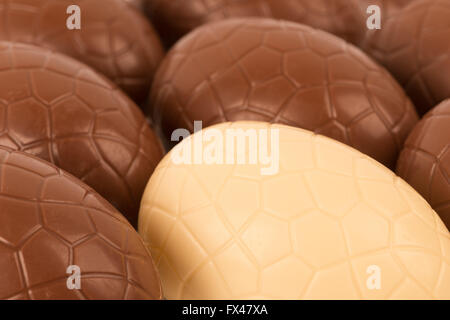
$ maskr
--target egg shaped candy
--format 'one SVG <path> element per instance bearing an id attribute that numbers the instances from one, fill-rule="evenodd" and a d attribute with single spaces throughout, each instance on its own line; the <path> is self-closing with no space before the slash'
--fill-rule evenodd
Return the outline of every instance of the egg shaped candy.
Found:
<path id="1" fill-rule="evenodd" d="M 361 40 L 364 31 L 365 15 L 361 13 L 358 4 L 358 0 L 267 0 L 216 0 L 212 1 L 194 0 L 147 0 L 148 13 L 165 42 L 170 45 L 184 35 L 205 23 L 237 17 L 267 17 L 298 22 L 335 34 L 342 38 L 355 43 Z"/>
<path id="2" fill-rule="evenodd" d="M 401 153 L 397 165 L 397 174 L 404 179 L 420 193 L 440 216 L 448 228 L 450 228 L 450 100 L 446 100 L 428 112 L 420 122 L 415 127 L 406 141 L 404 148 Z"/>
<path id="3" fill-rule="evenodd" d="M 125 218 L 93 190 L 77 179 L 51 164 L 28 154 L 0 147 L 0 284 L 0 299 L 161 299 L 162 295 L 158 274 L 151 258 L 142 240 Z"/>
<path id="4" fill-rule="evenodd" d="M 79 178 L 92 187 L 115 206 L 129 219 L 132 224 L 136 224 L 139 208 L 139 202 L 147 181 L 163 153 L 159 140 L 148 124 L 140 109 L 120 90 L 108 80 L 88 67 L 64 55 L 29 45 L 0 42 L 0 60 L 2 64 L 0 70 L 0 145 L 27 152 L 51 162 Z"/>
<path id="5" fill-rule="evenodd" d="M 415 0 L 396 14 L 389 17 L 384 21 L 380 30 L 372 30 L 368 33 L 363 45 L 364 50 L 386 67 L 405 89 L 420 113 L 423 114 L 442 101 L 450 97 L 450 79 L 448 75 L 450 71 L 450 2 L 446 0 Z"/>
<path id="6" fill-rule="evenodd" d="M 327 33 L 298 24 L 267 19 L 233 19 L 206 25 L 197 29 L 177 43 L 164 60 L 155 78 L 148 111 L 161 127 L 165 135 L 170 138 L 173 131 L 179 128 L 186 128 L 192 132 L 194 121 L 201 119 L 203 127 L 220 122 L 244 120 L 253 120 L 280 123 L 303 128 L 328 136 L 354 147 L 393 169 L 404 140 L 418 119 L 414 108 L 402 89 L 388 73 L 358 49 Z"/>
<path id="7" fill-rule="evenodd" d="M 28 43 L 58 51 L 71 56 L 85 63 L 110 78 L 138 103 L 145 101 L 156 69 L 163 56 L 163 49 L 158 36 L 149 21 L 140 13 L 121 0 L 0 0 L 1 13 L 0 20 L 0 40 L 14 41 Z M 79 13 L 79 21 L 75 18 Z"/>
<path id="8" fill-rule="evenodd" d="M 148 244 L 160 273 L 165 296 L 170 299 L 450 299 L 450 234 L 438 216 L 415 190 L 382 165 L 352 148 L 328 138 L 297 128 L 260 122 L 235 122 L 216 125 L 202 130 L 179 143 L 161 162 L 150 179 L 142 199 L 139 220 L 139 232 Z"/>

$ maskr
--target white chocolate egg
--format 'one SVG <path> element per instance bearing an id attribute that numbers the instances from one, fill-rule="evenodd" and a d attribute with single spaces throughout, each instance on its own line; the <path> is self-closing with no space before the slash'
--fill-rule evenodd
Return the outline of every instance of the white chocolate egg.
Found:
<path id="1" fill-rule="evenodd" d="M 404 181 L 379 163 L 352 148 L 328 138 L 297 128 L 260 122 L 235 122 L 221 124 L 204 129 L 179 143 L 161 162 L 149 181 L 142 199 L 139 217 L 139 232 L 147 243 L 160 273 L 165 296 L 169 299 L 442 299 L 450 299 L 450 234 L 438 216 L 418 193 Z M 235 143 L 229 143 L 229 131 L 234 133 Z M 239 143 L 239 133 L 245 136 Z"/>

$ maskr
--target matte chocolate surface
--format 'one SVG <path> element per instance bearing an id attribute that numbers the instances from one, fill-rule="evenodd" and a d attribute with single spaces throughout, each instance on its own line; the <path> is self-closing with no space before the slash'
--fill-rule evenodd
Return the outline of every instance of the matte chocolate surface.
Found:
<path id="1" fill-rule="evenodd" d="M 131 96 L 136 102 L 141 103 L 147 96 L 155 70 L 163 55 L 163 50 L 158 37 L 149 22 L 138 11 L 131 8 L 122 0 L 0 0 L 0 40 L 7 40 L 30 43 L 56 50 L 71 56 L 89 65 L 111 79 Z M 78 5 L 81 10 L 81 30 L 69 30 L 65 24 L 69 16 L 66 12 L 68 5 Z"/>
<path id="2" fill-rule="evenodd" d="M 154 267 L 152 260 L 141 239 L 128 222 L 106 201 L 93 190 L 74 177 L 47 162 L 27 154 L 0 147 L 0 208 L 0 299 L 160 299 L 162 295 L 158 274 Z M 79 266 L 81 289 L 68 289 L 67 282 L 71 272 L 67 273 L 67 268 L 72 265 Z"/>
<path id="3" fill-rule="evenodd" d="M 146 183 L 154 168 L 162 156 L 162 150 L 158 139 L 148 125 L 143 114 L 136 105 L 111 82 L 88 67 L 64 55 L 29 45 L 0 42 L 0 102 L 0 144 L 18 150 L 22 150 L 44 159 L 73 174 L 88 184 L 113 204 L 134 224 L 138 214 L 140 198 Z"/>
<path id="4" fill-rule="evenodd" d="M 269 17 L 303 23 L 332 33 L 352 42 L 358 42 L 364 32 L 365 17 L 360 11 L 357 0 L 234 0 L 218 0 L 214 1 L 194 0 L 147 0 L 149 15 L 165 42 L 170 45 L 182 36 L 202 24 L 227 18 L 252 16 L 261 17 Z"/>
<path id="5" fill-rule="evenodd" d="M 417 108 L 420 114 L 424 114 L 434 106 L 450 96 L 450 2 L 446 0 L 416 0 L 396 14 L 383 21 L 382 29 L 368 32 L 367 37 L 363 46 L 364 50 L 384 65 L 404 87 Z"/>
<path id="6" fill-rule="evenodd" d="M 364 15 L 368 17 L 367 11 L 368 6 L 372 5 L 376 5 L 380 7 L 382 15 L 381 16 L 382 20 L 393 14 L 397 13 L 398 11 L 402 9 L 416 0 L 359 0 L 358 3 L 360 6 Z"/>
<path id="7" fill-rule="evenodd" d="M 144 12 L 145 8 L 145 4 L 146 0 L 122 0 L 129 4 L 143 12 Z"/>
<path id="8" fill-rule="evenodd" d="M 397 173 L 418 191 L 430 204 L 440 216 L 450 230 L 450 100 L 446 100 L 428 112 L 420 122 L 415 127 L 406 141 L 405 146 L 400 155 L 397 166 Z"/>
<path id="9" fill-rule="evenodd" d="M 203 120 L 203 127 L 219 122 L 242 120 L 256 120 L 282 123 L 315 131 L 348 144 L 371 156 L 389 167 L 394 168 L 398 154 L 408 134 L 418 119 L 414 108 L 402 89 L 391 76 L 357 48 L 330 34 L 298 24 L 265 19 L 230 19 L 200 27 L 183 39 L 169 52 L 157 73 L 152 90 L 149 114 L 161 125 L 166 136 L 170 137 L 173 129 L 186 128 L 192 131 L 194 120 Z"/>

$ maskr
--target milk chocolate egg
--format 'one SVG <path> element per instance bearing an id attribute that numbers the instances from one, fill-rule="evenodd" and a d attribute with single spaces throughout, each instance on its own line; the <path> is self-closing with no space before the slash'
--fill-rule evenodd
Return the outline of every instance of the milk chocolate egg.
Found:
<path id="1" fill-rule="evenodd" d="M 407 135 L 417 121 L 417 114 L 403 90 L 389 74 L 358 49 L 327 33 L 295 23 L 256 18 L 252 19 L 232 19 L 203 26 L 179 41 L 166 57 L 157 73 L 152 90 L 149 112 L 160 126 L 168 138 L 176 128 L 188 128 L 192 133 L 194 120 L 203 120 L 203 127 L 220 122 L 242 120 L 257 120 L 288 124 L 317 132 L 346 143 L 373 157 L 389 167 L 394 168 L 398 154 Z"/>
<path id="2" fill-rule="evenodd" d="M 260 17 L 269 17 L 303 23 L 327 31 L 352 42 L 359 42 L 364 32 L 365 17 L 360 11 L 357 0 L 277 0 L 217 0 L 213 1 L 193 0 L 147 0 L 148 13 L 162 37 L 169 45 L 173 43 L 183 35 L 203 24 L 209 22 L 221 20 L 228 18 L 253 16 Z"/>
<path id="3" fill-rule="evenodd" d="M 450 79 L 448 75 L 450 71 L 450 13 L 450 2 L 446 0 L 416 0 L 394 15 L 384 21 L 380 30 L 374 30 L 368 33 L 367 38 L 363 46 L 364 50 L 384 65 L 404 87 L 420 113 L 423 114 L 443 100 L 450 97 Z"/>
<path id="4" fill-rule="evenodd" d="M 438 216 L 415 190 L 382 165 L 352 148 L 328 138 L 294 127 L 256 122 L 236 122 L 216 125 L 202 130 L 179 143 L 161 162 L 150 179 L 143 197 L 139 219 L 139 231 L 150 248 L 160 273 L 165 296 L 170 299 L 242 299 L 246 298 L 291 299 L 450 299 L 450 234 Z"/>
<path id="5" fill-rule="evenodd" d="M 160 299 L 162 295 L 158 275 L 151 258 L 142 240 L 123 216 L 93 190 L 77 179 L 49 163 L 28 154 L 0 146 L 0 169 L 1 173 L 0 200 L 0 299 Z"/>
<path id="6" fill-rule="evenodd" d="M 31 0 L 0 0 L 0 40 L 6 40 L 30 43 L 36 45 L 53 49 L 71 56 L 87 64 L 107 76 L 128 93 L 136 102 L 140 103 L 146 99 L 155 70 L 163 55 L 163 50 L 159 39 L 152 27 L 142 14 L 128 6 L 123 0 Z M 80 9 L 80 29 L 76 28 L 76 17 L 77 11 L 71 5 L 77 5 Z"/>
<path id="7" fill-rule="evenodd" d="M 397 165 L 397 174 L 403 178 L 415 188 L 431 205 L 440 216 L 449 229 L 450 227 L 450 100 L 446 100 L 426 114 L 424 118 L 417 124 L 406 141 L 404 148 L 401 153 Z"/>
<path id="8" fill-rule="evenodd" d="M 73 174 L 92 187 L 115 206 L 134 224 L 139 210 L 139 202 L 146 183 L 154 168 L 162 156 L 162 150 L 159 140 L 147 123 L 144 116 L 138 107 L 112 83 L 88 67 L 64 55 L 28 45 L 0 42 L 0 144 L 14 149 L 28 152 L 48 161 Z"/>

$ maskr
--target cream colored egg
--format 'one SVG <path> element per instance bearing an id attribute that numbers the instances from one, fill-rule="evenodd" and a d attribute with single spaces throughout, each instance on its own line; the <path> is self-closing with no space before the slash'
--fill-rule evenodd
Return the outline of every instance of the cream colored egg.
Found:
<path id="1" fill-rule="evenodd" d="M 139 221 L 139 232 L 148 244 L 161 275 L 164 292 L 168 299 L 239 299 L 256 298 L 279 299 L 450 299 L 450 234 L 438 216 L 410 186 L 376 161 L 345 145 L 301 129 L 258 122 L 236 122 L 217 125 L 200 131 L 177 145 L 162 161 L 149 181 L 142 199 Z"/>

